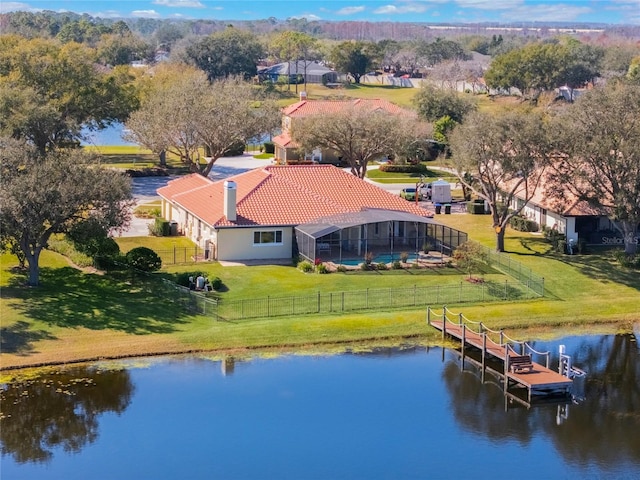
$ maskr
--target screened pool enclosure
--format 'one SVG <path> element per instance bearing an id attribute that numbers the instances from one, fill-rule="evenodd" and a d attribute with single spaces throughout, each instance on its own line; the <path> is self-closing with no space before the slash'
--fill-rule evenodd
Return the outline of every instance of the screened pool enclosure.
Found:
<path id="1" fill-rule="evenodd" d="M 430 251 L 449 253 L 459 245 L 467 241 L 467 234 L 440 224 L 429 218 L 423 217 L 400 211 L 376 209 L 368 209 L 358 212 L 348 213 L 319 218 L 315 222 L 301 225 L 295 228 L 298 255 L 312 262 L 331 262 L 337 265 L 357 265 L 368 260 L 372 263 L 390 263 L 405 257 L 412 261 L 417 261 L 428 256 Z"/>

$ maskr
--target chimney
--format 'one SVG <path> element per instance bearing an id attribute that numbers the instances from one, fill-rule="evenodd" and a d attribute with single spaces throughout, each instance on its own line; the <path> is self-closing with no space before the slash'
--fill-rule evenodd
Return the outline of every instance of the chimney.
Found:
<path id="1" fill-rule="evenodd" d="M 307 92 L 305 91 L 301 91 L 299 95 L 300 97 L 300 101 L 304 101 L 307 100 Z"/>
<path id="2" fill-rule="evenodd" d="M 237 187 L 235 182 L 227 180 L 228 181 L 224 181 L 224 212 L 227 220 L 234 222 L 236 221 L 236 191 Z"/>

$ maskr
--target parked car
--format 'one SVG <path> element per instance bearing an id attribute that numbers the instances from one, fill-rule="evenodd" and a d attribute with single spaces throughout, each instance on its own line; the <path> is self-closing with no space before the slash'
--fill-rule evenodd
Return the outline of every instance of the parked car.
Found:
<path id="1" fill-rule="evenodd" d="M 432 192 L 432 187 L 431 183 L 427 183 L 425 184 L 421 184 L 420 188 L 419 190 L 422 197 L 422 198 L 426 198 L 427 200 L 431 200 Z"/>
<path id="2" fill-rule="evenodd" d="M 408 188 L 403 188 L 400 193 L 400 197 L 406 200 L 411 201 L 416 201 L 416 188 L 414 187 L 410 187 Z M 422 200 L 422 194 L 418 192 L 418 201 Z"/>

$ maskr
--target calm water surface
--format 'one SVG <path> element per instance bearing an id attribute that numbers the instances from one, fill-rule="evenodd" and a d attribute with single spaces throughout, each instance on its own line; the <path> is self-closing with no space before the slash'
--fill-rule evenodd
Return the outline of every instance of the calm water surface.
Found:
<path id="1" fill-rule="evenodd" d="M 329 356 L 297 356 L 224 362 L 198 357 L 175 357 L 77 367 L 19 384 L 5 385 L 2 394 L 0 433 L 2 479 L 344 479 L 483 478 L 554 479 L 595 478 L 640 479 L 640 352 L 632 335 L 566 338 L 552 343 L 537 342 L 536 348 L 556 351 L 559 343 L 565 344 L 575 363 L 589 373 L 575 402 L 527 407 L 505 400 L 501 388 L 467 364 L 462 372 L 459 357 L 450 350 L 416 348 L 394 349 Z"/>

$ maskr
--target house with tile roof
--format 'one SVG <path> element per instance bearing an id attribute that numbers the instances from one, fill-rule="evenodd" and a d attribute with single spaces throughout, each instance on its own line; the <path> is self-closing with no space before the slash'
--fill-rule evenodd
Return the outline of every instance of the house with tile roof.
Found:
<path id="1" fill-rule="evenodd" d="M 157 191 L 161 199 L 163 218 L 177 222 L 178 230 L 205 250 L 207 259 L 234 261 L 291 259 L 298 254 L 310 260 L 334 261 L 341 263 L 348 258 L 362 259 L 366 252 L 382 252 L 398 256 L 401 251 L 418 252 L 425 244 L 455 246 L 466 241 L 466 234 L 443 226 L 434 221 L 431 212 L 414 203 L 405 200 L 332 165 L 288 166 L 276 166 L 272 165 L 243 173 L 215 182 L 198 174 L 193 174 L 173 180 Z"/>
<path id="2" fill-rule="evenodd" d="M 545 189 L 544 180 L 530 199 L 526 202 L 525 188 L 524 184 L 517 190 L 509 206 L 515 210 L 522 208 L 520 215 L 536 223 L 540 230 L 546 228 L 556 230 L 566 236 L 567 241 L 575 245 L 582 241 L 587 245 L 603 245 L 621 243 L 622 238 L 611 220 L 586 202 L 568 193 L 565 194 L 566 198 L 562 200 L 557 199 Z"/>
<path id="3" fill-rule="evenodd" d="M 373 112 L 380 111 L 396 115 L 412 113 L 386 100 L 378 99 L 317 100 L 307 100 L 302 93 L 300 101 L 282 109 L 282 133 L 272 139 L 275 147 L 274 156 L 276 164 L 301 164 L 318 163 L 341 164 L 341 159 L 337 152 L 318 149 L 301 155 L 297 145 L 291 136 L 292 126 L 300 119 L 315 115 L 331 116 L 346 109 L 355 108 Z"/>

